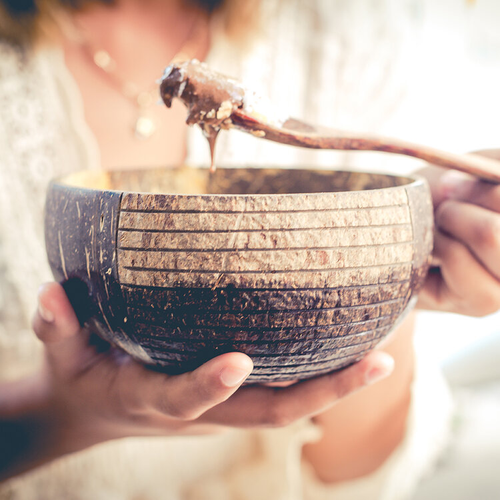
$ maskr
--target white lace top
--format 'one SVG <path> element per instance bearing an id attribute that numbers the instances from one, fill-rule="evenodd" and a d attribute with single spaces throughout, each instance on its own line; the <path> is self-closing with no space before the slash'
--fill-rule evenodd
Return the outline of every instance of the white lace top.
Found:
<path id="1" fill-rule="evenodd" d="M 407 439 L 384 466 L 369 478 L 333 488 L 322 487 L 301 465 L 300 446 L 318 433 L 307 421 L 282 430 L 233 432 L 218 437 L 131 439 L 108 443 L 52 463 L 0 486 L 0 499 L 148 500 L 165 499 L 258 499 L 262 500 L 347 498 L 394 499 L 404 498 L 419 476 L 432 450 L 437 449 L 444 419 L 437 405 L 432 426 L 422 426 L 416 417 L 426 398 L 440 398 L 440 384 L 420 382 L 426 377 L 417 377 Z M 265 0 L 263 28 L 255 44 L 244 54 L 220 34 L 214 37 L 208 62 L 217 69 L 240 78 L 258 92 L 270 97 L 278 109 L 310 121 L 347 129 L 379 130 L 404 96 L 412 36 L 417 28 L 419 0 Z M 45 191 L 50 178 L 76 170 L 100 167 L 96 143 L 84 121 L 81 98 L 57 48 L 45 48 L 30 54 L 1 42 L 0 55 L 0 377 L 7 380 L 31 372 L 40 360 L 41 349 L 29 327 L 39 284 L 52 279 L 46 260 L 43 238 L 43 208 Z M 232 131 L 219 139 L 218 154 L 219 164 L 289 164 L 344 165 L 354 161 L 343 153 L 319 153 L 267 143 Z M 199 132 L 194 129 L 189 136 L 188 163 L 208 164 L 207 144 Z"/>

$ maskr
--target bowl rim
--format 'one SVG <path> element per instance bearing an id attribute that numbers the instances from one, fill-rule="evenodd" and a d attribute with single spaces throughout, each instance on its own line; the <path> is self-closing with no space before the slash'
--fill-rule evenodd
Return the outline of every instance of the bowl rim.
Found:
<path id="1" fill-rule="evenodd" d="M 266 197 L 295 198 L 306 196 L 311 197 L 316 197 L 328 195 L 349 195 L 357 193 L 366 193 L 395 190 L 418 187 L 420 185 L 428 185 L 427 179 L 418 173 L 409 173 L 405 175 L 399 175 L 392 172 L 342 169 L 312 168 L 297 166 L 290 167 L 284 166 L 267 166 L 247 167 L 243 166 L 233 167 L 216 167 L 221 170 L 241 170 L 246 169 L 261 170 L 276 170 L 311 171 L 323 173 L 328 172 L 337 172 L 359 174 L 367 174 L 377 176 L 399 178 L 409 181 L 399 185 L 379 188 L 343 191 L 327 191 L 291 193 L 181 193 L 119 189 L 107 189 L 85 186 L 71 181 L 81 176 L 92 175 L 102 176 L 115 174 L 120 175 L 128 174 L 136 175 L 142 172 L 181 169 L 209 172 L 208 167 L 202 167 L 181 165 L 172 167 L 148 167 L 137 169 L 119 169 L 115 170 L 97 169 L 86 169 L 55 177 L 49 183 L 49 188 L 57 186 L 67 189 L 75 189 L 92 193 L 113 193 L 125 195 L 158 196 L 174 196 L 182 198 L 198 198 L 202 199 L 211 198 L 261 198 Z"/>

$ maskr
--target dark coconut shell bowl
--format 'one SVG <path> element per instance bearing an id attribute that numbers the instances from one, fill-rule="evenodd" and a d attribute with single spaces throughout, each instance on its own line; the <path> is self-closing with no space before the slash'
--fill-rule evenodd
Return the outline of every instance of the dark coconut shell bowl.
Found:
<path id="1" fill-rule="evenodd" d="M 427 273 L 432 245 L 432 205 L 426 181 L 417 178 L 338 171 L 267 169 L 219 169 L 212 177 L 206 169 L 181 168 L 124 172 L 82 172 L 51 182 L 46 203 L 46 242 L 50 265 L 57 280 L 62 281 L 82 324 L 139 360 L 172 375 L 194 369 L 212 357 L 229 351 L 240 351 L 252 356 L 255 368 L 247 382 L 255 383 L 304 379 L 344 367 L 358 361 L 390 332 L 400 317 L 408 310 Z"/>

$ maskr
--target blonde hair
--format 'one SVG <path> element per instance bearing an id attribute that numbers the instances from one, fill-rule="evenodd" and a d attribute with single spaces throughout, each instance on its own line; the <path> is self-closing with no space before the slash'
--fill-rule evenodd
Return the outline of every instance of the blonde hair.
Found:
<path id="1" fill-rule="evenodd" d="M 62 9 L 69 10 L 77 10 L 82 9 L 92 4 L 103 4 L 112 5 L 115 0 L 25 0 L 21 2 L 14 0 L 0 0 L 0 39 L 6 39 L 14 43 L 23 45 L 33 43 L 44 39 L 51 38 L 58 29 L 54 14 Z M 210 14 L 217 11 L 222 15 L 223 27 L 228 35 L 235 40 L 243 40 L 255 30 L 260 16 L 259 6 L 262 0 L 186 0 L 203 8 Z"/>
<path id="2" fill-rule="evenodd" d="M 231 39 L 244 42 L 253 34 L 254 34 L 260 25 L 261 15 L 261 0 L 226 0 L 224 3 L 224 25 L 223 27 L 226 33 Z"/>

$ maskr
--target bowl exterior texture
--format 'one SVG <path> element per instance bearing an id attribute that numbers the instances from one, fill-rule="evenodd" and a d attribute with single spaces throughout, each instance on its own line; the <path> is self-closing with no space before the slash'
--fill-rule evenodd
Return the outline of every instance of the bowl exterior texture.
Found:
<path id="1" fill-rule="evenodd" d="M 54 182 L 49 189 L 46 208 L 46 240 L 50 264 L 57 280 L 66 281 L 66 289 L 81 321 L 103 337 L 140 360 L 171 374 L 191 370 L 215 355 L 240 350 L 253 358 L 255 368 L 248 382 L 284 381 L 311 377 L 346 366 L 360 359 L 386 336 L 408 308 L 427 274 L 432 241 L 432 207 L 426 182 L 418 180 L 407 185 L 361 191 L 281 195 L 181 195 L 147 194 L 80 188 Z"/>

